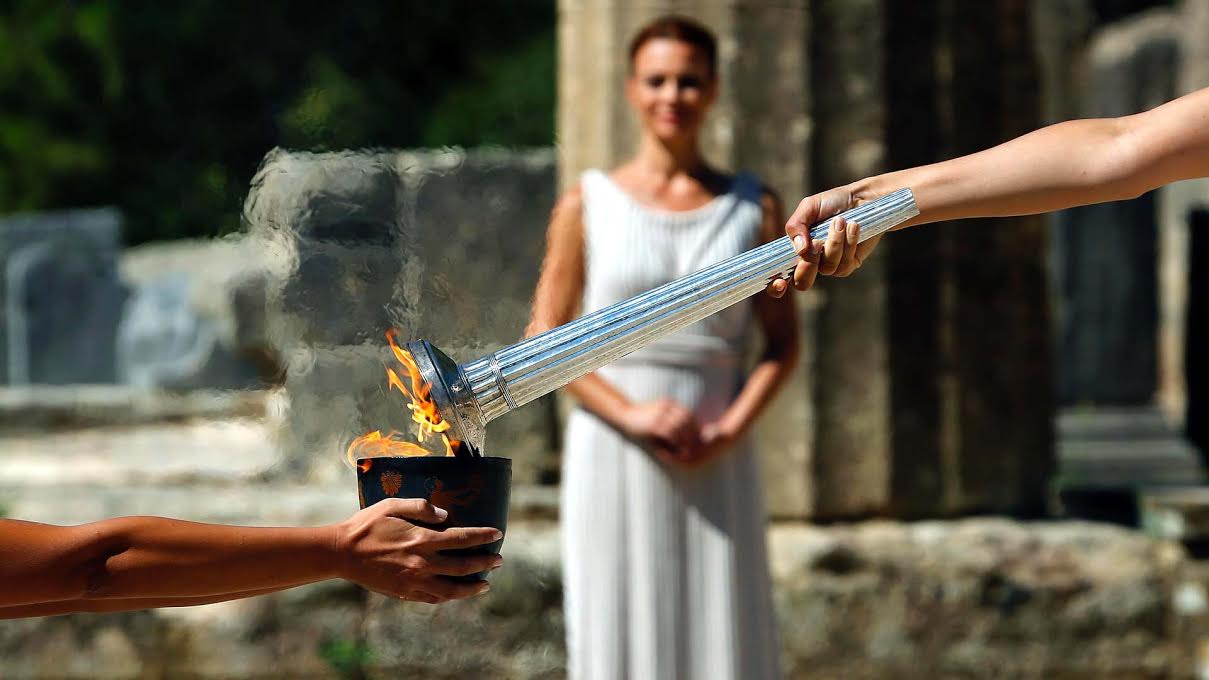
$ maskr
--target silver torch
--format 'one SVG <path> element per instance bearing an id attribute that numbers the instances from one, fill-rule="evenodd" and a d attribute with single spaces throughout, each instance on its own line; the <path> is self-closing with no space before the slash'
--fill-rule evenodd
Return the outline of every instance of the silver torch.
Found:
<path id="1" fill-rule="evenodd" d="M 481 455 L 487 423 L 657 340 L 762 291 L 776 278 L 789 278 L 799 259 L 788 236 L 709 266 L 698 271 L 472 361 L 459 365 L 425 339 L 407 343 L 424 379 L 431 385 L 430 397 L 450 427 L 446 434 L 463 442 L 457 455 Z M 861 242 L 881 234 L 919 214 L 911 189 L 904 188 L 841 214 L 845 220 L 859 224 Z M 825 239 L 830 220 L 810 227 L 811 239 Z"/>

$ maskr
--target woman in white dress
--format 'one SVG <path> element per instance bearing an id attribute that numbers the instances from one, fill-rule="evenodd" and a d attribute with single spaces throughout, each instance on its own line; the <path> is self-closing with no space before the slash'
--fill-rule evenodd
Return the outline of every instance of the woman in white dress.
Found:
<path id="1" fill-rule="evenodd" d="M 779 677 L 779 644 L 767 564 L 764 509 L 758 464 L 750 438 L 751 426 L 795 363 L 798 342 L 793 306 L 767 296 L 758 296 L 635 353 L 567 387 L 578 403 L 567 425 L 561 506 L 566 619 L 570 677 L 578 679 L 758 679 Z M 591 170 L 555 205 L 528 335 L 535 334 L 697 270 L 783 234 L 779 201 L 750 174 L 726 175 L 706 165 L 697 143 L 703 120 L 717 93 L 714 39 L 700 24 L 669 16 L 645 27 L 631 43 L 627 96 L 643 127 L 637 155 L 608 174 Z M 762 331 L 763 352 L 744 378 L 745 345 L 753 325 Z"/>

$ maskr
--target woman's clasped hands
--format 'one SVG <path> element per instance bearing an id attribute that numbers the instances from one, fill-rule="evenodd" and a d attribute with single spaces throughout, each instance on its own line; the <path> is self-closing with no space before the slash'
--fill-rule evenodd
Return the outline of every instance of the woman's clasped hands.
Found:
<path id="1" fill-rule="evenodd" d="M 689 467 L 702 465 L 728 451 L 738 438 L 737 431 L 721 422 L 700 423 L 692 411 L 672 399 L 660 399 L 651 401 L 636 403 L 627 407 L 621 419 L 622 430 L 625 435 L 643 444 L 661 461 L 667 464 Z"/>

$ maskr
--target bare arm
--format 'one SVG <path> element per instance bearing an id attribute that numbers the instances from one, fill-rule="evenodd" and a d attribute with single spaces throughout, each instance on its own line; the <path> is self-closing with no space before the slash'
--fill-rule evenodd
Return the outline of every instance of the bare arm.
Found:
<path id="1" fill-rule="evenodd" d="M 438 602 L 481 593 L 481 584 L 454 583 L 441 575 L 465 575 L 492 568 L 499 559 L 494 556 L 446 556 L 440 550 L 489 543 L 499 538 L 495 529 L 453 528 L 438 532 L 415 525 L 404 518 L 431 523 L 442 522 L 445 514 L 422 500 L 391 499 L 362 510 L 341 524 L 311 528 L 266 528 L 211 525 L 152 517 L 127 517 L 68 527 L 0 519 L 0 616 L 24 616 L 57 613 L 196 604 L 233 599 L 337 577 L 352 580 L 368 588 L 397 597 L 426 602 Z"/>
<path id="2" fill-rule="evenodd" d="M 765 343 L 764 350 L 740 392 L 716 425 L 718 435 L 724 442 L 736 440 L 752 427 L 761 413 L 789 375 L 798 358 L 799 340 L 795 308 L 791 301 L 758 295 L 754 300 L 756 319 L 761 329 Z M 762 243 L 782 237 L 783 210 L 779 199 L 769 191 L 762 196 L 763 216 L 761 227 Z"/>
<path id="3" fill-rule="evenodd" d="M 567 323 L 575 317 L 583 294 L 585 277 L 583 207 L 582 191 L 576 187 L 560 198 L 553 210 L 547 235 L 546 252 L 531 311 L 531 319 L 525 332 L 527 338 Z M 569 384 L 566 389 L 583 407 L 620 432 L 637 439 L 652 441 L 657 454 L 666 459 L 672 459 L 678 451 L 696 447 L 699 443 L 699 426 L 686 408 L 667 400 L 643 404 L 632 403 L 618 388 L 596 373 L 591 373 Z"/>
<path id="4" fill-rule="evenodd" d="M 0 526 L 4 539 L 0 552 L 0 604 L 15 605 L 73 600 L 125 599 L 146 597 L 203 596 L 300 584 L 338 576 L 335 527 L 290 529 L 229 527 L 194 523 L 151 517 L 126 517 L 66 528 L 6 519 Z"/>
<path id="5" fill-rule="evenodd" d="M 1113 119 L 1076 120 L 1049 126 L 985 151 L 944 162 L 857 182 L 854 189 L 859 201 L 885 194 L 897 187 L 910 186 L 915 192 L 922 214 L 906 226 L 952 219 L 1030 214 L 1089 204 L 1132 198 L 1170 182 L 1209 175 L 1209 89 L 1204 89 L 1140 114 Z"/>
<path id="6" fill-rule="evenodd" d="M 798 252 L 808 254 L 808 226 L 902 187 L 913 189 L 921 214 L 899 228 L 953 219 L 1031 214 L 1095 203 L 1131 198 L 1173 181 L 1209 176 L 1209 87 L 1145 112 L 1119 118 L 1068 121 L 1044 128 L 984 151 L 947 161 L 876 176 L 803 199 L 784 228 L 790 236 L 805 235 Z M 875 243 L 862 244 L 860 254 L 843 266 L 844 244 L 827 242 L 818 268 L 802 261 L 794 278 L 798 288 L 808 287 L 815 273 L 847 275 Z"/>
<path id="7" fill-rule="evenodd" d="M 547 235 L 546 251 L 531 310 L 531 319 L 525 331 L 525 337 L 531 337 L 574 320 L 583 294 L 585 272 L 584 249 L 584 229 L 582 221 L 583 201 L 581 189 L 577 186 L 561 197 L 553 209 Z M 615 427 L 620 428 L 623 413 L 630 401 L 615 387 L 594 372 L 569 384 L 566 389 L 588 410 Z"/>

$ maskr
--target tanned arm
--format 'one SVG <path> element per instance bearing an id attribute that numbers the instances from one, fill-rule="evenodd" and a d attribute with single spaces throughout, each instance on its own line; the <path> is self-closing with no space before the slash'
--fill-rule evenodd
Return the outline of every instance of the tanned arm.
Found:
<path id="1" fill-rule="evenodd" d="M 498 556 L 449 556 L 441 551 L 498 541 L 499 532 L 490 528 L 452 528 L 441 531 L 424 528 L 407 520 L 439 525 L 447 514 L 422 500 L 388 499 L 356 513 L 345 522 L 321 527 L 301 528 L 239 527 L 198 523 L 153 517 L 125 517 L 76 526 L 58 526 L 15 520 L 0 520 L 0 616 L 9 617 L 199 604 L 250 596 L 332 578 L 344 578 L 392 597 L 434 603 L 485 592 L 485 584 L 456 582 L 442 577 L 472 574 L 499 566 Z"/>
<path id="2" fill-rule="evenodd" d="M 816 274 L 845 276 L 853 271 L 876 244 L 875 239 L 855 247 L 849 239 L 828 239 L 826 244 L 809 244 L 809 226 L 903 187 L 912 188 L 921 214 L 898 228 L 904 228 L 943 220 L 1032 214 L 1101 202 L 1129 199 L 1173 181 L 1209 176 L 1209 87 L 1142 113 L 1118 118 L 1078 120 L 1051 125 L 984 151 L 943 162 L 875 176 L 803 199 L 785 226 L 786 233 L 792 237 L 803 260 L 794 275 L 795 286 L 804 289 L 812 283 Z M 785 286 L 778 284 L 769 288 L 775 295 L 783 291 Z"/>

